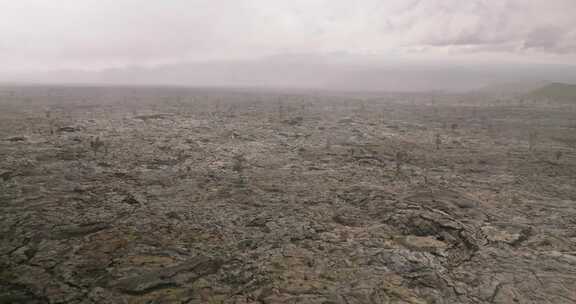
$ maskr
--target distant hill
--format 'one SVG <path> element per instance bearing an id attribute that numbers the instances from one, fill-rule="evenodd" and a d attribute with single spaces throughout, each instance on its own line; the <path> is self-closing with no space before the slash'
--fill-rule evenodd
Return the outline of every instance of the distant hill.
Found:
<path id="1" fill-rule="evenodd" d="M 538 89 L 534 90 L 527 95 L 528 98 L 533 99 L 544 99 L 558 102 L 567 103 L 576 103 L 576 84 L 556 83 L 551 83 Z"/>
<path id="2" fill-rule="evenodd" d="M 491 84 L 474 91 L 476 93 L 480 93 L 498 95 L 506 97 L 521 96 L 528 94 L 535 90 L 539 89 L 549 84 L 551 82 L 541 81 L 520 81 L 518 82 L 510 82 Z"/>
<path id="3" fill-rule="evenodd" d="M 0 82 L 48 84 L 62 83 L 70 84 L 125 85 L 168 85 L 202 87 L 267 88 L 291 88 L 339 91 L 418 92 L 439 91 L 464 92 L 475 90 L 491 83 L 510 83 L 514 82 L 533 83 L 544 79 L 556 82 L 576 83 L 576 65 L 500 64 L 488 64 L 440 61 L 403 61 L 399 59 L 334 53 L 336 54 L 283 54 L 251 60 L 235 60 L 191 62 L 183 62 L 150 66 L 133 66 L 96 70 L 66 70 L 31 73 L 11 77 L 3 76 L 0 68 Z M 501 92 L 518 91 L 518 87 L 512 89 L 506 86 L 493 89 Z M 523 96 L 539 86 L 535 86 L 521 93 Z M 501 98 L 506 97 L 501 94 L 495 94 Z"/>

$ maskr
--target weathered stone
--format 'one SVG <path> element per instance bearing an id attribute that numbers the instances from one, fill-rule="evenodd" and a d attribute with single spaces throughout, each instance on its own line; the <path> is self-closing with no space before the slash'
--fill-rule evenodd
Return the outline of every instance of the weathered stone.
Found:
<path id="1" fill-rule="evenodd" d="M 22 136 L 11 136 L 13 137 L 9 137 L 5 139 L 6 141 L 15 142 L 19 142 L 26 141 L 27 139 L 26 137 Z"/>
<path id="2" fill-rule="evenodd" d="M 52 234 L 52 239 L 64 239 L 69 238 L 82 237 L 102 230 L 111 228 L 111 224 L 107 223 L 89 223 L 85 224 L 65 226 L 58 229 Z"/>
<path id="3" fill-rule="evenodd" d="M 222 265 L 222 261 L 211 259 L 204 257 L 196 257 L 177 265 L 164 268 L 149 272 L 133 277 L 118 280 L 110 284 L 110 287 L 114 288 L 126 293 L 133 294 L 144 294 L 159 289 L 175 287 L 182 284 L 175 277 L 182 274 L 187 277 L 186 281 L 191 282 L 203 276 L 217 272 Z"/>
<path id="4" fill-rule="evenodd" d="M 445 243 L 436 239 L 436 238 L 429 236 L 415 236 L 410 235 L 397 238 L 396 241 L 407 248 L 413 250 L 421 251 L 436 250 L 436 249 L 443 250 L 448 248 L 448 245 Z"/>
<path id="5" fill-rule="evenodd" d="M 73 126 L 63 126 L 65 127 L 61 127 L 56 131 L 61 132 L 79 132 L 81 129 L 79 127 Z"/>

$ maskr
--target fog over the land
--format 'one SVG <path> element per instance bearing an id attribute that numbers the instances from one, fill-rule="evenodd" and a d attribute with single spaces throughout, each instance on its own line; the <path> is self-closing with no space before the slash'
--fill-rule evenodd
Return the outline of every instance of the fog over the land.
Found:
<path id="1" fill-rule="evenodd" d="M 386 0 L 347 1 L 339 0 L 177 0 L 155 1 L 120 0 L 0 0 L 0 82 L 64 82 L 130 84 L 166 84 L 212 86 L 278 86 L 361 89 L 410 90 L 473 88 L 492 83 L 512 81 L 576 81 L 576 0 Z"/>

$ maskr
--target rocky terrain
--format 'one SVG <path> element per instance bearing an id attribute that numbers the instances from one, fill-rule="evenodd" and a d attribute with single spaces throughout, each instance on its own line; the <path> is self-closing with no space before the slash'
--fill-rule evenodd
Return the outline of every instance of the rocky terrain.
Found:
<path id="1" fill-rule="evenodd" d="M 399 303 L 576 303 L 576 109 L 568 105 L 552 107 L 467 105 L 453 97 L 395 96 L 351 96 L 182 90 L 58 88 L 16 88 L 0 93 L 0 303 L 271 303 L 354 304 Z"/>

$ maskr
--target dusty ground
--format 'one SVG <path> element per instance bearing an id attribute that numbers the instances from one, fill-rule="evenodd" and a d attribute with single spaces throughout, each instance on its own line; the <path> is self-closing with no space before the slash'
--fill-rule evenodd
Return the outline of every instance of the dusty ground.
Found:
<path id="1" fill-rule="evenodd" d="M 499 106 L 467 106 L 465 102 L 442 102 L 442 97 L 434 97 L 434 106 L 423 96 L 368 97 L 172 90 L 134 89 L 5 89 L 0 95 L 0 303 L 345 303 L 576 303 L 576 112 L 573 107 Z"/>

